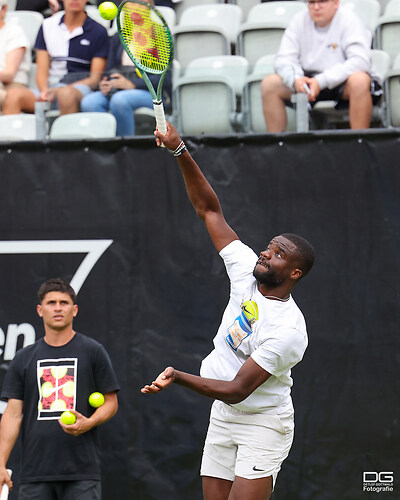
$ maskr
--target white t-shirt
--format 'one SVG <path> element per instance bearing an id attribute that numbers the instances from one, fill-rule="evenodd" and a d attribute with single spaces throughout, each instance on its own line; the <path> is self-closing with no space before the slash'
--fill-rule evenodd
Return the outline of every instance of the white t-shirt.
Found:
<path id="1" fill-rule="evenodd" d="M 314 73 L 321 90 L 327 88 L 332 89 L 345 82 L 352 73 L 359 72 L 365 72 L 380 83 L 380 78 L 372 63 L 370 50 L 372 37 L 370 32 L 366 29 L 359 17 L 348 9 L 339 7 L 329 25 L 320 29 L 311 18 L 307 9 L 295 15 L 287 27 L 281 40 L 280 47 L 275 59 L 275 69 L 289 88 L 293 87 L 295 79 L 303 77 L 305 72 Z"/>
<path id="2" fill-rule="evenodd" d="M 31 66 L 31 50 L 28 39 L 21 26 L 11 23 L 6 23 L 0 30 L 0 70 L 4 70 L 5 66 L 6 56 L 7 53 L 17 48 L 22 47 L 26 47 L 25 55 L 15 76 L 13 82 L 28 85 L 28 76 Z"/>
<path id="3" fill-rule="evenodd" d="M 251 356 L 256 363 L 272 375 L 269 379 L 244 400 L 232 406 L 241 411 L 269 413 L 274 414 L 286 412 L 292 408 L 291 393 L 292 380 L 291 375 L 291 368 L 301 360 L 308 343 L 305 320 L 300 310 L 291 296 L 286 302 L 266 298 L 259 292 L 253 273 L 258 257 L 254 251 L 240 241 L 235 240 L 223 249 L 220 254 L 224 261 L 231 284 L 230 299 L 223 315 L 222 321 L 214 340 L 214 350 L 203 360 L 200 373 L 203 377 L 222 380 L 232 380 L 246 360 Z M 246 300 L 255 301 L 258 307 L 258 319 L 251 327 L 250 333 L 243 332 L 243 338 L 233 346 L 229 336 L 230 328 L 237 324 L 242 312 L 241 305 Z"/>

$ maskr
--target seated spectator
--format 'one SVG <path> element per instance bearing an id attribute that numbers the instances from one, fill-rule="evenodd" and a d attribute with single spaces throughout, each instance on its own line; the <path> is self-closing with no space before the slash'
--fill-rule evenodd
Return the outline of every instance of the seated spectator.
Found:
<path id="1" fill-rule="evenodd" d="M 139 75 L 129 57 L 123 48 L 117 33 L 111 38 L 110 51 L 107 60 L 107 72 L 109 76 L 105 76 L 100 83 L 100 90 L 85 96 L 81 103 L 81 110 L 88 112 L 104 112 L 111 111 L 117 121 L 117 136 L 130 136 L 135 134 L 134 110 L 143 107 L 153 108 L 153 103 L 151 95 L 144 81 Z M 163 105 L 167 109 L 170 102 L 171 91 L 172 87 L 171 70 L 165 76 L 163 87 Z M 147 74 L 156 89 L 159 79 L 159 75 Z"/>
<path id="2" fill-rule="evenodd" d="M 50 8 L 52 13 L 53 14 L 61 9 L 61 4 L 56 0 L 17 0 L 16 10 L 27 10 L 36 11 L 42 13 Z"/>
<path id="3" fill-rule="evenodd" d="M 37 52 L 37 85 L 39 90 L 21 89 L 12 89 L 8 92 L 4 103 L 3 114 L 16 114 L 22 111 L 33 113 L 36 100 L 53 102 L 57 100 L 60 114 L 74 113 L 80 111 L 80 102 L 82 98 L 92 92 L 92 88 L 96 88 L 106 65 L 106 59 L 109 47 L 109 38 L 105 28 L 87 16 L 85 10 L 86 0 L 64 0 L 65 15 L 59 16 L 53 16 L 45 19 L 39 31 L 35 45 Z"/>
<path id="4" fill-rule="evenodd" d="M 265 77 L 261 85 L 264 116 L 268 132 L 280 132 L 285 130 L 287 121 L 284 103 L 290 101 L 291 94 L 295 92 L 308 92 L 308 100 L 311 105 L 320 100 L 334 100 L 338 102 L 338 107 L 349 106 L 350 127 L 354 129 L 369 129 L 373 103 L 377 102 L 382 94 L 381 81 L 372 66 L 370 51 L 371 43 L 371 35 L 356 14 L 339 6 L 339 0 L 308 0 L 308 10 L 296 14 L 285 31 L 275 62 L 276 74 Z"/>
<path id="5" fill-rule="evenodd" d="M 12 23 L 6 23 L 5 19 L 7 11 L 7 0 L 0 0 L 0 108 L 2 107 L 4 100 L 9 89 L 26 89 L 27 87 L 31 65 L 31 52 L 28 39 L 23 30 L 20 26 Z"/>

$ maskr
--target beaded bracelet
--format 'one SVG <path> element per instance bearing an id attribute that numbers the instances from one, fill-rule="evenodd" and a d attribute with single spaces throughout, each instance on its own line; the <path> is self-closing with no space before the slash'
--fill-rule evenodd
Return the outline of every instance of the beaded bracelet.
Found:
<path id="1" fill-rule="evenodd" d="M 172 153 L 175 157 L 181 156 L 183 153 L 187 151 L 187 149 L 183 140 L 182 140 L 178 146 Z"/>

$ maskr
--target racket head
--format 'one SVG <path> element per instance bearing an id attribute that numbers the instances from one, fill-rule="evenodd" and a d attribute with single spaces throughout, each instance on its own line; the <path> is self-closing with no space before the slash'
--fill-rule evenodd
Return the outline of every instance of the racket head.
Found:
<path id="1" fill-rule="evenodd" d="M 173 54 L 173 42 L 171 33 L 166 22 L 161 14 L 154 6 L 147 2 L 139 0 L 133 1 L 126 0 L 121 3 L 118 8 L 117 19 L 117 28 L 122 45 L 136 67 L 140 70 L 154 74 L 159 74 L 166 73 L 172 64 Z"/>

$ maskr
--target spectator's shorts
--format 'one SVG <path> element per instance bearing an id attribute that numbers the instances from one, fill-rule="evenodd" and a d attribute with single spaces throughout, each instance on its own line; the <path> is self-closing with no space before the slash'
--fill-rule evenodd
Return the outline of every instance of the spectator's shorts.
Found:
<path id="1" fill-rule="evenodd" d="M 336 101 L 336 109 L 346 109 L 348 106 L 348 100 L 342 99 L 343 89 L 344 91 L 345 82 L 340 85 L 332 89 L 322 89 L 315 102 L 310 102 L 311 106 L 315 105 L 316 102 L 321 101 Z M 377 104 L 382 96 L 383 92 L 381 85 L 375 80 L 371 78 L 371 85 L 370 92 L 372 97 L 373 105 Z M 316 75 L 308 74 L 305 75 L 311 77 Z"/>

